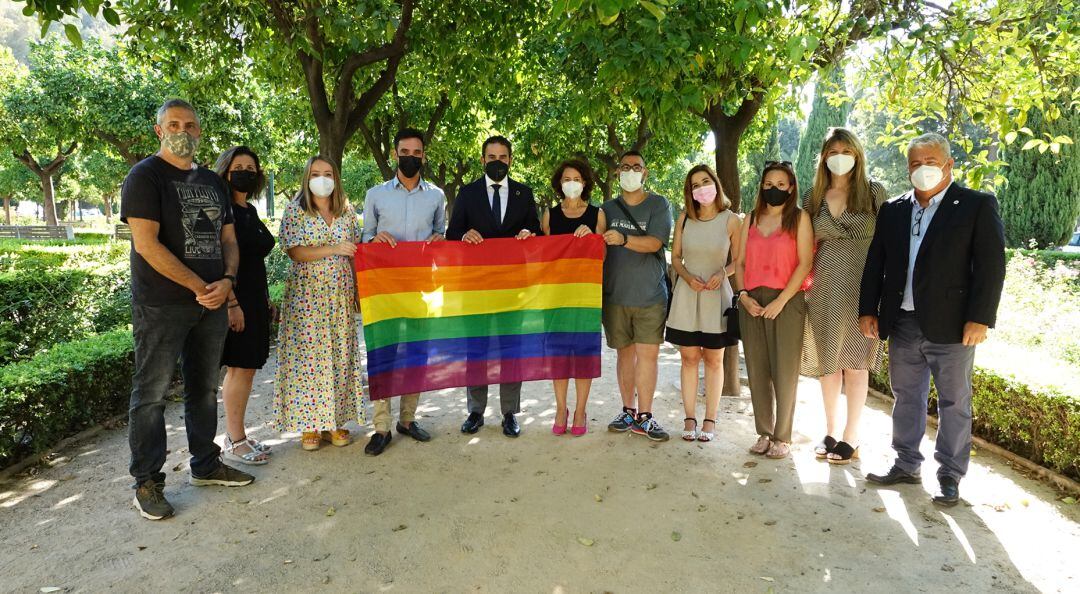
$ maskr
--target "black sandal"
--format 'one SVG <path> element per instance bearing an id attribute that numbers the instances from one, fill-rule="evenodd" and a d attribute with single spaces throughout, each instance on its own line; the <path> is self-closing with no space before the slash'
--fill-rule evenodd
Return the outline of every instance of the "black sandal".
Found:
<path id="1" fill-rule="evenodd" d="M 827 458 L 827 460 L 830 464 L 845 465 L 849 464 L 854 459 L 858 459 L 859 455 L 857 446 L 854 448 L 848 443 L 842 441 L 837 443 L 833 450 Z"/>
<path id="2" fill-rule="evenodd" d="M 815 452 L 816 458 L 822 460 L 827 458 L 828 454 L 833 453 L 838 443 L 832 436 L 826 435 L 824 439 L 815 448 Z"/>

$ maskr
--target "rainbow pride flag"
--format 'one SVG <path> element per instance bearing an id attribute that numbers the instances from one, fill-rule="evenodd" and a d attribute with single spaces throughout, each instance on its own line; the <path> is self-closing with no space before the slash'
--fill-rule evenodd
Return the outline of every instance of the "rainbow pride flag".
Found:
<path id="1" fill-rule="evenodd" d="M 398 243 L 394 249 L 385 244 L 360 244 L 356 253 L 355 262 L 366 349 L 370 399 L 448 388 L 545 379 L 592 378 L 600 376 L 600 348 L 603 241 L 599 235 L 578 238 L 566 235 L 527 239 L 489 239 L 476 246 L 455 241 Z"/>

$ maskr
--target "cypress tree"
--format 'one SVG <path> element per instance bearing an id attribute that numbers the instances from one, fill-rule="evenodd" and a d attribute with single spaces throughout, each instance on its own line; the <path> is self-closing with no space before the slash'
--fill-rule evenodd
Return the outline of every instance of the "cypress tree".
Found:
<path id="1" fill-rule="evenodd" d="M 1000 206 L 1007 242 L 1011 247 L 1028 247 L 1033 242 L 1042 249 L 1060 246 L 1068 241 L 1080 215 L 1080 156 L 1075 145 L 1061 143 L 1060 154 L 1055 154 L 1050 150 L 1041 153 L 1037 148 L 1022 149 L 1025 143 L 1022 139 L 1003 149 L 1002 157 L 1008 164 L 1004 171 L 1006 184 L 999 192 Z M 1042 111 L 1034 110 L 1028 113 L 1027 124 L 1037 138 L 1067 136 L 1075 142 L 1080 142 L 1080 111 L 1071 108 L 1054 122 L 1046 122 Z"/>
<path id="2" fill-rule="evenodd" d="M 828 71 L 819 71 L 811 110 L 806 127 L 800 139 L 797 157 L 795 161 L 795 170 L 801 192 L 812 187 L 815 170 L 822 142 L 828 129 L 834 127 L 845 126 L 852 107 L 852 101 L 847 97 L 842 64 L 836 64 Z M 836 93 L 842 93 L 846 98 L 841 105 L 833 105 L 837 100 Z"/>

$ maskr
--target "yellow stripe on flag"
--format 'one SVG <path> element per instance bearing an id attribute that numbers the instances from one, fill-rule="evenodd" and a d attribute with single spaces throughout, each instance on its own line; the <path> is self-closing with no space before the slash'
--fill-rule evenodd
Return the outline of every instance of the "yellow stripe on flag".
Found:
<path id="1" fill-rule="evenodd" d="M 361 299 L 361 308 L 365 315 L 363 322 L 367 325 L 394 318 L 433 318 L 485 314 L 521 310 L 537 310 L 568 307 L 581 308 L 600 308 L 602 303 L 602 292 L 600 283 L 566 283 L 562 284 L 541 284 L 520 288 L 496 290 L 444 292 L 440 289 L 425 293 L 409 292 L 377 295 Z"/>

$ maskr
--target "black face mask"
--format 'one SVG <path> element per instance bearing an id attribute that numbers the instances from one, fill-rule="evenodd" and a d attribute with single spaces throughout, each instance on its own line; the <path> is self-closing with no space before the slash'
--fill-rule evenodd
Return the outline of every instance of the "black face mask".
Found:
<path id="1" fill-rule="evenodd" d="M 417 175 L 417 173 L 422 169 L 422 158 L 415 156 L 398 156 L 398 170 L 407 178 L 411 178 Z"/>
<path id="2" fill-rule="evenodd" d="M 253 171 L 241 170 L 231 171 L 229 178 L 229 184 L 234 191 L 241 193 L 249 194 L 255 190 L 258 182 L 258 174 Z"/>
<path id="3" fill-rule="evenodd" d="M 781 206 L 790 198 L 790 192 L 786 190 L 782 190 L 774 187 L 775 188 L 769 188 L 762 191 L 762 197 L 769 206 Z"/>
<path id="4" fill-rule="evenodd" d="M 493 182 L 500 183 L 506 176 L 509 169 L 509 165 L 503 161 L 497 160 L 493 160 L 485 163 L 485 173 Z"/>

